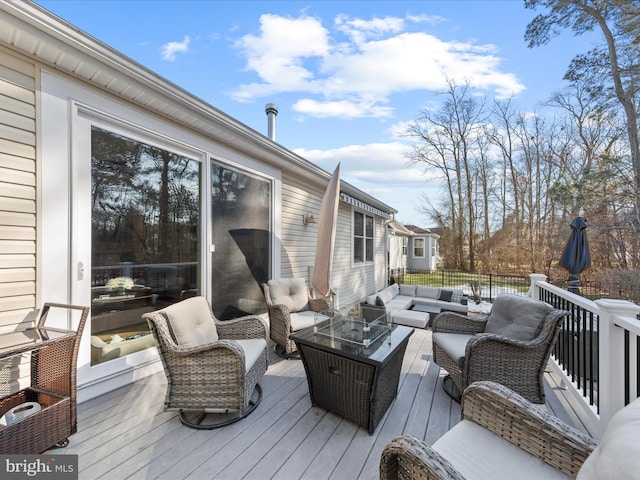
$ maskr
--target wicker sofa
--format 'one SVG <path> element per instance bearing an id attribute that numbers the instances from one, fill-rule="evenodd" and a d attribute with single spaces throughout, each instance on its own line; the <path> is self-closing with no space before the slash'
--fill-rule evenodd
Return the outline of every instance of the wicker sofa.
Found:
<path id="1" fill-rule="evenodd" d="M 421 328 L 428 326 L 430 314 L 412 310 L 414 306 L 419 305 L 434 307 L 443 311 L 450 311 L 462 314 L 466 314 L 468 310 L 468 298 L 461 289 L 447 289 L 434 287 L 397 284 L 393 284 L 375 293 L 368 296 L 363 304 L 371 308 L 384 308 L 391 322 Z"/>
<path id="2" fill-rule="evenodd" d="M 464 391 L 462 405 L 462 420 L 432 445 L 408 435 L 397 437 L 385 447 L 380 460 L 380 480 L 448 479 L 537 480 L 569 479 L 588 480 L 639 478 L 640 466 L 637 439 L 640 435 L 640 398 L 621 410 L 611 419 L 599 443 L 594 439 L 567 425 L 541 407 L 534 405 L 508 388 L 493 382 L 475 382 Z"/>

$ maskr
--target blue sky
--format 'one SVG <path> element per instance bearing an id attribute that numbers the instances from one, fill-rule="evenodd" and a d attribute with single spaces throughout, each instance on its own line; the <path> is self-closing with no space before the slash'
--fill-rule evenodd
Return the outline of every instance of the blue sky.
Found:
<path id="1" fill-rule="evenodd" d="M 152 1 L 83 1 L 42 1 L 35 2 L 77 27 L 266 136 L 267 132 L 266 103 L 277 105 L 276 141 L 331 173 L 340 161 L 342 178 L 398 210 L 396 219 L 406 224 L 433 226 L 418 210 L 421 193 L 436 198 L 441 180 L 406 162 L 407 139 L 399 136 L 424 108 L 437 108 L 448 77 L 461 84 L 468 80 L 487 98 L 512 96 L 521 110 L 534 111 L 553 93 L 565 87 L 562 77 L 572 57 L 593 47 L 590 40 L 565 33 L 548 46 L 528 49 L 524 40 L 526 26 L 536 14 L 515 0 L 381 1 Z"/>

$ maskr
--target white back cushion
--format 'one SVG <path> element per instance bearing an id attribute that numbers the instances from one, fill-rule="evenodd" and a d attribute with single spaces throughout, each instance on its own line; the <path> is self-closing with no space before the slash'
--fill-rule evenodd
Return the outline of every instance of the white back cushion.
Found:
<path id="1" fill-rule="evenodd" d="M 290 312 L 294 312 L 303 311 L 308 309 L 308 293 L 306 283 L 304 278 L 282 278 L 280 279 L 273 279 L 268 281 L 269 290 L 272 302 L 277 305 L 283 304 L 288 308 Z"/>
<path id="2" fill-rule="evenodd" d="M 186 299 L 165 308 L 164 312 L 175 341 L 178 345 L 191 347 L 214 342 L 218 340 L 217 330 L 207 300 L 203 297 L 199 296 Z"/>
<path id="3" fill-rule="evenodd" d="M 416 295 L 416 286 L 414 285 L 409 285 L 401 284 L 399 287 L 400 293 L 401 295 L 412 296 L 412 297 Z"/>
<path id="4" fill-rule="evenodd" d="M 577 475 L 577 480 L 600 480 L 605 479 L 628 480 L 640 478 L 640 459 L 638 443 L 640 436 L 640 399 L 636 399 L 613 416 L 609 422 L 598 446 L 587 459 Z"/>
<path id="5" fill-rule="evenodd" d="M 440 288 L 434 287 L 420 286 L 416 286 L 416 296 L 421 297 L 427 298 L 438 299 L 440 295 Z"/>

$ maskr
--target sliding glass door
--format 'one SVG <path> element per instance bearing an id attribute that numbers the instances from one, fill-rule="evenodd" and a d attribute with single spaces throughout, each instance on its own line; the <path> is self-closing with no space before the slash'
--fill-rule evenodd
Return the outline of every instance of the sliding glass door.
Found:
<path id="1" fill-rule="evenodd" d="M 271 225 L 272 181 L 216 162 L 211 163 L 211 202 L 212 254 L 211 289 L 212 307 L 216 316 L 220 319 L 229 319 L 243 315 L 260 313 L 266 311 L 261 285 L 269 279 L 271 267 Z"/>
<path id="2" fill-rule="evenodd" d="M 93 126 L 91 130 L 91 236 L 92 348 L 91 364 L 96 364 L 155 345 L 142 318 L 142 314 L 199 293 L 201 228 L 200 223 L 201 210 L 200 189 L 201 163 L 164 149 Z"/>

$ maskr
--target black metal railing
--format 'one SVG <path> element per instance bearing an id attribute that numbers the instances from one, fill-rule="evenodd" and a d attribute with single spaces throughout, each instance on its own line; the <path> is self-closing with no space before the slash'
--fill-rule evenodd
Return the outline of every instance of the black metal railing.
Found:
<path id="1" fill-rule="evenodd" d="M 599 412 L 598 401 L 599 342 L 598 334 L 599 330 L 599 315 L 541 287 L 540 292 L 540 299 L 559 309 L 568 311 L 569 315 L 565 317 L 561 326 L 560 333 L 552 354 L 555 359 L 588 402 Z"/>
<path id="2" fill-rule="evenodd" d="M 434 271 L 410 269 L 392 269 L 389 276 L 389 283 L 393 283 L 446 288 L 459 288 L 473 300 L 487 301 L 492 302 L 498 294 L 507 293 L 526 295 L 530 287 L 530 278 L 521 276 L 475 273 L 446 270 L 438 270 Z"/>

